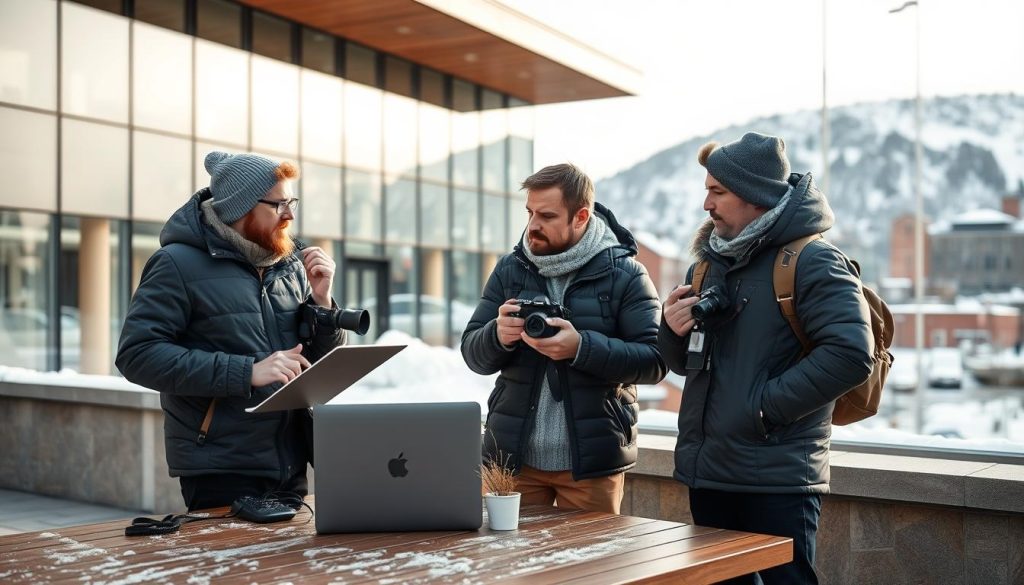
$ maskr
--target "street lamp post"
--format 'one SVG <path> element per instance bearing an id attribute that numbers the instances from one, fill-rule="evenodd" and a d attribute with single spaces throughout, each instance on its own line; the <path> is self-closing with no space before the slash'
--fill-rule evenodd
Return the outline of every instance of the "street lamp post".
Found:
<path id="1" fill-rule="evenodd" d="M 915 390 L 914 413 L 915 432 L 921 433 L 923 428 L 923 418 L 925 379 L 925 369 L 923 357 L 924 335 L 923 303 L 924 281 L 924 218 L 923 199 L 921 187 L 923 155 L 922 150 L 921 130 L 922 126 L 920 78 L 920 6 L 917 0 L 910 0 L 897 8 L 889 10 L 891 14 L 900 12 L 909 7 L 916 7 L 915 14 L 915 107 L 914 111 L 915 149 L 914 193 L 915 205 L 914 268 L 915 328 L 915 345 L 918 373 L 917 386 Z"/>

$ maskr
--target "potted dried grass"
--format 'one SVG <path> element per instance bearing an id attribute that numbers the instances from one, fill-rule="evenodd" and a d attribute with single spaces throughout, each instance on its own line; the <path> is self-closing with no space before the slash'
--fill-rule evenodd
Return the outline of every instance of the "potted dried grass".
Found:
<path id="1" fill-rule="evenodd" d="M 485 493 L 484 499 L 488 517 L 489 527 L 493 530 L 514 530 L 518 528 L 520 500 L 520 493 L 515 491 L 516 481 L 513 471 L 508 464 L 509 456 L 502 457 L 488 459 L 481 466 L 481 477 Z"/>

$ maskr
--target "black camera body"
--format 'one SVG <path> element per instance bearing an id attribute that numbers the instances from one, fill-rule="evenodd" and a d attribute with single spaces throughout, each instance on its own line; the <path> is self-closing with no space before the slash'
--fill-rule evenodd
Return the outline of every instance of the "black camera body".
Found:
<path id="1" fill-rule="evenodd" d="M 697 321 L 704 321 L 708 317 L 713 315 L 723 310 L 729 305 L 729 301 L 723 290 L 718 286 L 712 286 L 707 289 L 700 292 L 700 300 L 691 307 L 691 314 Z"/>
<path id="2" fill-rule="evenodd" d="M 363 309 L 351 310 L 334 307 L 328 308 L 317 305 L 309 299 L 300 306 L 298 329 L 298 338 L 304 343 L 309 343 L 321 330 L 334 331 L 341 329 L 352 331 L 360 335 L 365 335 L 369 328 L 370 322 L 369 312 Z"/>
<path id="3" fill-rule="evenodd" d="M 525 319 L 524 330 L 528 336 L 535 338 L 545 338 L 555 336 L 561 329 L 546 324 L 546 318 L 561 318 L 567 320 L 571 318 L 571 310 L 559 304 L 551 302 L 546 296 L 541 295 L 532 300 L 518 299 L 514 302 L 520 306 L 519 312 L 510 314 L 510 316 Z"/>

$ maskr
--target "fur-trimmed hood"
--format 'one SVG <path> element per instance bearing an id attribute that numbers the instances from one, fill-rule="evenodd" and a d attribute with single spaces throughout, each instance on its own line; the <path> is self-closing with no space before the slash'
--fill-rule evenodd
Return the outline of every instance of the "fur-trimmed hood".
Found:
<path id="1" fill-rule="evenodd" d="M 814 233 L 823 233 L 834 225 L 834 215 L 824 193 L 814 184 L 813 175 L 809 172 L 805 174 L 792 173 L 788 182 L 794 187 L 785 210 L 765 236 L 752 248 L 749 255 L 754 256 L 767 246 L 783 244 Z M 709 259 L 712 253 L 709 240 L 714 227 L 713 221 L 708 219 L 700 226 L 691 243 L 690 252 L 697 262 Z"/>

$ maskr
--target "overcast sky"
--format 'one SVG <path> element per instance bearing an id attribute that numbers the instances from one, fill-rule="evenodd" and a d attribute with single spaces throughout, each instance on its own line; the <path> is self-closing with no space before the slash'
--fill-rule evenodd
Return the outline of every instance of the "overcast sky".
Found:
<path id="1" fill-rule="evenodd" d="M 685 139 L 763 115 L 806 109 L 820 109 L 822 101 L 822 0 L 501 0 L 507 4 L 639 68 L 644 75 L 640 96 L 536 107 L 536 166 L 567 160 L 580 164 L 595 178 L 606 177 Z M 921 83 L 923 96 L 1002 92 L 1024 93 L 1024 0 L 921 0 Z M 904 0 L 827 0 L 827 100 L 830 105 L 913 97 L 915 7 L 890 15 L 887 10 L 901 5 Z"/>

